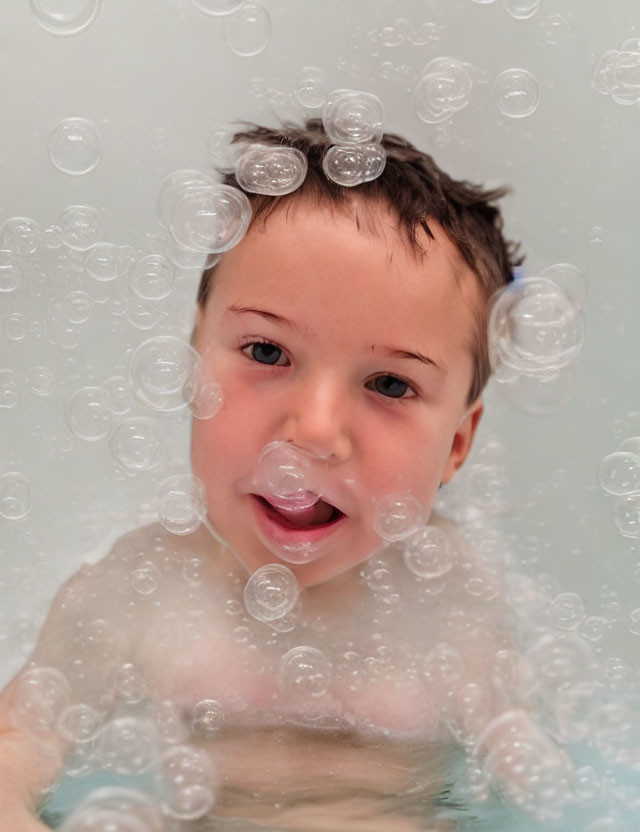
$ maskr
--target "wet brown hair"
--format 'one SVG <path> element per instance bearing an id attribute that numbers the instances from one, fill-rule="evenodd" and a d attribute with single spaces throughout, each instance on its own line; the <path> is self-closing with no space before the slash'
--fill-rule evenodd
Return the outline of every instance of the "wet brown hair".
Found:
<path id="1" fill-rule="evenodd" d="M 322 161 L 331 144 L 320 119 L 310 119 L 302 126 L 288 124 L 277 130 L 251 124 L 235 133 L 232 142 L 294 147 L 305 154 L 308 164 L 307 176 L 298 190 L 283 196 L 270 196 L 247 193 L 253 209 L 252 223 L 261 217 L 264 221 L 278 207 L 293 200 L 310 199 L 318 205 L 340 205 L 355 197 L 363 203 L 387 205 L 398 219 L 399 228 L 405 233 L 411 247 L 418 256 L 425 256 L 426 252 L 419 239 L 418 230 L 422 229 L 430 239 L 434 237 L 428 223 L 430 219 L 437 221 L 451 238 L 466 263 L 476 276 L 481 302 L 474 305 L 475 330 L 472 342 L 474 364 L 472 381 L 467 398 L 468 406 L 480 395 L 490 375 L 487 332 L 489 301 L 495 291 L 513 280 L 513 269 L 524 261 L 518 254 L 519 246 L 503 237 L 503 218 L 494 203 L 510 192 L 506 186 L 489 190 L 466 181 L 453 179 L 441 170 L 432 158 L 398 135 L 384 133 L 381 142 L 388 158 L 383 173 L 376 179 L 351 188 L 341 186 L 328 179 L 322 168 Z M 212 288 L 216 264 L 203 270 L 197 296 L 197 304 L 204 309 Z M 229 186 L 240 188 L 233 173 L 224 173 L 222 181 Z"/>

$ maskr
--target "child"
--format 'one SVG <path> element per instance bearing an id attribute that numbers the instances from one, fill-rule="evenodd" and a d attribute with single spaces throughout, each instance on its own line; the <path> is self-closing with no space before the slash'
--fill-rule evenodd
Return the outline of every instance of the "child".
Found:
<path id="1" fill-rule="evenodd" d="M 505 190 L 488 191 L 450 178 L 427 156 L 396 136 L 383 136 L 387 165 L 379 177 L 349 190 L 327 179 L 321 164 L 330 144 L 319 122 L 309 121 L 304 129 L 253 129 L 237 135 L 236 142 L 297 148 L 309 162 L 303 186 L 284 197 L 249 193 L 254 217 L 245 237 L 202 275 L 193 341 L 205 373 L 221 387 L 224 402 L 216 416 L 192 422 L 192 469 L 206 490 L 207 525 L 180 537 L 155 524 L 122 537 L 100 563 L 82 568 L 59 590 L 27 669 L 4 691 L 0 718 L 0 809 L 14 832 L 43 828 L 32 815 L 38 795 L 56 776 L 68 751 L 77 774 L 100 765 L 131 774 L 148 770 L 166 749 L 200 748 L 213 760 L 221 790 L 216 805 L 192 806 L 171 777 L 176 798 L 167 811 L 177 818 L 238 814 L 285 828 L 306 828 L 299 817 L 290 821 L 279 797 L 345 783 L 384 797 L 433 793 L 436 752 L 452 732 L 520 797 L 539 774 L 538 762 L 551 754 L 553 778 L 559 770 L 553 750 L 494 676 L 492 657 L 508 645 L 500 631 L 500 595 L 471 596 L 463 586 L 485 568 L 450 524 L 431 513 L 435 493 L 466 460 L 482 411 L 481 394 L 489 374 L 486 328 L 489 296 L 511 279 L 516 250 L 502 238 L 502 220 L 494 203 Z M 403 541 L 391 544 L 382 532 L 398 496 L 439 534 L 439 571 L 406 569 Z M 247 579 L 272 563 L 302 590 L 297 607 L 272 622 L 247 614 Z M 281 473 L 291 457 L 305 468 L 304 504 L 287 503 L 264 475 L 272 450 Z M 348 820 L 353 803 L 337 800 L 332 827 L 377 829 L 382 804 L 373 800 L 362 826 Z M 531 771 L 516 757 L 523 740 L 535 759 Z M 399 810 L 397 827 L 385 816 L 385 828 L 412 828 Z M 240 808 L 238 788 L 254 797 Z"/>

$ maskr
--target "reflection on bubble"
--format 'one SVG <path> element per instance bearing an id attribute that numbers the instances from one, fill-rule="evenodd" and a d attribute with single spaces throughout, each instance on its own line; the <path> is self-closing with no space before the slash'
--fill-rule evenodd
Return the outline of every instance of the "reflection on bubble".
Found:
<path id="1" fill-rule="evenodd" d="M 147 300 L 160 300 L 165 298 L 172 292 L 174 281 L 174 271 L 168 260 L 161 255 L 152 254 L 141 258 L 134 267 L 129 277 L 129 281 L 132 289 L 140 298 Z"/>
<path id="2" fill-rule="evenodd" d="M 151 469 L 161 461 L 163 453 L 162 433 L 159 424 L 153 419 L 146 417 L 132 417 L 119 425 L 114 432 L 110 441 L 111 452 L 116 461 L 132 472 Z"/>
<path id="3" fill-rule="evenodd" d="M 277 678 L 278 687 L 284 692 L 291 695 L 305 697 L 309 696 L 318 697 L 326 693 L 331 680 L 332 670 L 332 665 L 322 651 L 316 648 L 308 646 L 297 646 L 286 652 L 282 657 Z"/>
<path id="4" fill-rule="evenodd" d="M 22 280 L 22 269 L 19 259 L 13 251 L 7 250 L 0 250 L 0 292 L 7 293 L 14 291 L 20 284 Z"/>
<path id="5" fill-rule="evenodd" d="M 6 370 L 0 369 L 0 408 L 11 408 L 16 406 L 20 400 L 20 396 L 16 380 L 15 373 L 11 370 Z"/>
<path id="6" fill-rule="evenodd" d="M 55 389 L 56 383 L 55 373 L 47 367 L 39 366 L 30 368 L 26 377 L 27 384 L 34 394 L 41 396 L 47 396 L 52 394 Z"/>
<path id="7" fill-rule="evenodd" d="M 170 228 L 174 211 L 179 200 L 193 189 L 198 189 L 203 186 L 210 186 L 214 184 L 212 178 L 200 171 L 189 169 L 181 169 L 172 172 L 165 178 L 159 190 L 157 202 L 157 214 L 162 225 L 166 228 Z"/>
<path id="8" fill-rule="evenodd" d="M 23 339 L 27 332 L 27 323 L 23 314 L 15 312 L 9 315 L 5 320 L 3 326 L 3 330 L 6 337 L 10 340 L 18 341 Z M 2 271 L 0 266 L 0 291 L 2 291 Z M 2 260 L 2 253 L 0 250 L 0 264 Z"/>
<path id="9" fill-rule="evenodd" d="M 67 741 L 75 743 L 88 742 L 96 738 L 103 721 L 95 709 L 88 705 L 80 703 L 67 707 L 60 715 L 57 722 L 56 729 Z"/>
<path id="10" fill-rule="evenodd" d="M 98 741 L 97 761 L 117 774 L 128 775 L 142 774 L 150 770 L 158 760 L 158 736 L 154 725 L 150 720 L 127 716 L 114 719 L 106 723 L 100 730 Z"/>
<path id="11" fill-rule="evenodd" d="M 86 292 L 80 291 L 72 292 L 65 296 L 60 305 L 60 309 L 66 320 L 72 323 L 81 324 L 87 321 L 91 314 L 91 301 L 89 296 Z"/>
<path id="12" fill-rule="evenodd" d="M 63 36 L 76 34 L 87 28 L 94 20 L 99 10 L 100 0 L 29 0 L 32 11 L 39 25 L 50 33 Z"/>
<path id="13" fill-rule="evenodd" d="M 503 0 L 505 8 L 510 15 L 517 19 L 527 19 L 531 17 L 537 12 L 540 5 L 540 0 Z"/>
<path id="14" fill-rule="evenodd" d="M 493 92 L 498 109 L 505 115 L 511 118 L 521 118 L 529 116 L 537 109 L 540 96 L 540 89 L 537 80 L 529 71 L 519 68 L 513 68 L 501 72 L 495 80 Z"/>
<path id="15" fill-rule="evenodd" d="M 215 802 L 218 782 L 217 774 L 205 749 L 186 745 L 177 745 L 165 751 L 160 758 L 158 774 L 158 789 L 160 793 L 164 812 L 170 816 L 184 820 L 192 820 L 203 816 L 209 811 Z"/>
<path id="16" fill-rule="evenodd" d="M 230 14 L 239 8 L 246 0 L 192 0 L 195 7 L 205 14 L 213 16 L 222 16 Z"/>
<path id="17" fill-rule="evenodd" d="M 94 245 L 87 253 L 84 261 L 86 270 L 93 279 L 104 282 L 110 281 L 114 279 L 118 276 L 120 264 L 120 248 L 114 244 L 105 242 Z"/>
<path id="18" fill-rule="evenodd" d="M 64 821 L 59 832 L 161 832 L 163 825 L 162 814 L 151 798 L 139 791 L 128 788 L 108 786 L 94 790 L 82 801 Z"/>
<path id="19" fill-rule="evenodd" d="M 624 42 L 621 51 L 611 50 L 604 53 L 595 66 L 592 78 L 592 83 L 595 89 L 602 94 L 609 95 L 616 103 L 627 106 L 634 105 L 640 101 L 640 45 L 637 40 Z"/>
<path id="20" fill-rule="evenodd" d="M 614 520 L 617 527 L 621 534 L 626 537 L 636 538 L 640 538 L 640 494 L 633 494 L 633 495 L 622 497 L 617 500 L 614 509 Z"/>
<path id="21" fill-rule="evenodd" d="M 303 67 L 296 75 L 293 80 L 292 92 L 295 99 L 303 108 L 316 109 L 324 106 L 327 101 L 328 95 L 325 83 L 325 79 L 323 69 L 316 67 Z"/>
<path id="22" fill-rule="evenodd" d="M 69 118 L 60 122 L 52 131 L 48 140 L 48 151 L 50 160 L 56 168 L 65 173 L 72 175 L 78 175 L 85 174 L 93 170 L 97 166 L 101 153 L 100 139 L 96 129 L 92 122 L 83 118 Z"/>
<path id="23" fill-rule="evenodd" d="M 282 618 L 294 608 L 298 601 L 300 593 L 300 587 L 294 573 L 286 566 L 279 564 L 267 564 L 254 572 L 248 580 L 244 590 L 244 602 L 248 613 L 257 620 L 263 622 L 269 622 Z"/>
<path id="24" fill-rule="evenodd" d="M 235 173 L 236 179 L 241 188 L 248 192 L 276 196 L 290 193 L 300 187 L 305 178 L 307 171 L 307 159 L 301 151 L 288 147 L 275 147 L 256 144 L 251 146 L 237 161 Z"/>
<path id="25" fill-rule="evenodd" d="M 80 389 L 73 394 L 68 401 L 65 410 L 67 423 L 72 433 L 79 438 L 88 441 L 95 441 L 105 438 L 110 432 L 112 421 L 112 414 L 109 407 L 109 396 L 101 387 L 89 386 Z"/>
<path id="26" fill-rule="evenodd" d="M 332 92 L 324 108 L 322 118 L 324 129 L 329 139 L 337 145 L 361 145 L 376 144 L 381 140 L 383 132 L 383 106 L 381 100 L 373 94 L 349 89 L 340 89 Z"/>
<path id="27" fill-rule="evenodd" d="M 414 92 L 414 100 L 416 112 L 420 119 L 427 123 L 436 123 L 444 121 L 469 104 L 473 85 L 473 67 L 468 63 L 449 57 L 441 57 L 433 60 L 425 67 Z"/>
<path id="28" fill-rule="evenodd" d="M 405 542 L 403 549 L 403 555 L 406 566 L 414 574 L 421 578 L 432 579 L 446 574 L 453 568 L 453 558 L 448 539 L 444 532 L 436 526 L 427 525 L 412 534 Z"/>
<path id="29" fill-rule="evenodd" d="M 159 503 L 159 518 L 163 527 L 172 534 L 181 535 L 190 534 L 198 528 L 206 514 L 207 508 L 205 488 L 201 480 L 190 474 L 172 476 L 163 481 L 157 489 L 156 496 Z"/>
<path id="30" fill-rule="evenodd" d="M 424 513 L 421 505 L 415 497 L 408 493 L 387 495 L 376 501 L 373 525 L 376 533 L 385 540 L 389 542 L 398 541 L 410 536 L 424 524 Z"/>
<path id="31" fill-rule="evenodd" d="M 312 456 L 291 443 L 280 441 L 274 441 L 263 448 L 257 467 L 254 486 L 276 507 L 293 509 L 294 508 L 302 509 L 311 507 L 320 499 L 322 491 L 317 481 Z"/>
<path id="32" fill-rule="evenodd" d="M 66 208 L 61 214 L 58 220 L 58 224 L 61 230 L 61 239 L 64 244 L 73 250 L 86 251 L 99 242 L 102 235 L 102 221 L 99 212 L 94 207 L 77 205 Z"/>
<path id="33" fill-rule="evenodd" d="M 235 246 L 243 237 L 248 227 L 252 215 L 250 202 L 243 192 L 236 188 L 224 185 L 190 187 L 178 201 L 172 213 L 170 231 L 178 244 L 190 250 L 208 253 L 221 253 Z"/>
<path id="34" fill-rule="evenodd" d="M 265 8 L 256 3 L 246 2 L 226 17 L 224 21 L 225 37 L 230 49 L 237 55 L 247 57 L 255 56 L 264 50 L 268 44 L 271 36 L 271 19 Z"/>
<path id="35" fill-rule="evenodd" d="M 540 276 L 551 280 L 559 286 L 567 296 L 578 308 L 583 309 L 588 292 L 588 284 L 585 275 L 574 265 L 567 263 L 557 263 L 547 267 L 541 271 Z"/>
<path id="36" fill-rule="evenodd" d="M 386 163 L 386 153 L 382 145 L 372 144 L 372 145 L 350 146 L 342 146 L 334 145 L 327 151 L 323 159 L 323 170 L 326 176 L 337 184 L 346 187 L 352 187 L 377 178 L 384 170 Z"/>
<path id="37" fill-rule="evenodd" d="M 175 411 L 186 407 L 193 398 L 200 359 L 196 351 L 186 342 L 173 336 L 158 336 L 142 342 L 134 351 L 129 362 L 129 381 L 134 396 L 142 403 L 156 411 L 163 412 Z"/>
<path id="38" fill-rule="evenodd" d="M 194 734 L 207 738 L 211 738 L 217 734 L 224 724 L 224 711 L 221 704 L 217 700 L 209 699 L 204 699 L 197 703 L 193 708 L 191 712 L 191 728 Z"/>
<path id="39" fill-rule="evenodd" d="M 15 472 L 10 472 L 0 476 L 0 516 L 8 520 L 18 520 L 24 518 L 30 513 L 32 504 L 31 491 L 28 481 L 21 473 Z"/>
<path id="40" fill-rule="evenodd" d="M 623 451 L 610 454 L 601 461 L 598 471 L 600 485 L 606 493 L 619 496 L 628 495 L 640 492 L 640 457 L 633 453 Z"/>

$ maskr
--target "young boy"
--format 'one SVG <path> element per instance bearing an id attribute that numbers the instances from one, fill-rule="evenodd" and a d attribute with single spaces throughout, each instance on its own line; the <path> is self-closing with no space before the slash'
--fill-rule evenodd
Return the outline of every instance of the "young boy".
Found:
<path id="1" fill-rule="evenodd" d="M 541 758 L 558 779 L 558 758 L 493 670 L 493 656 L 508 645 L 500 631 L 500 594 L 473 594 L 464 587 L 488 571 L 453 527 L 431 512 L 436 491 L 465 461 L 482 412 L 481 394 L 489 374 L 486 327 L 489 297 L 511 279 L 516 251 L 503 239 L 501 216 L 493 203 L 505 194 L 450 179 L 426 156 L 395 135 L 382 137 L 388 160 L 381 177 L 350 189 L 334 184 L 323 173 L 322 160 L 330 145 L 318 121 L 300 128 L 248 130 L 236 141 L 298 148 L 310 166 L 301 188 L 283 197 L 249 194 L 254 216 L 245 238 L 202 275 L 193 341 L 206 375 L 220 385 L 224 402 L 216 416 L 192 422 L 192 469 L 206 490 L 207 524 L 189 535 L 172 535 L 159 524 L 126 534 L 99 564 L 83 567 L 59 590 L 28 666 L 4 691 L 0 716 L 0 812 L 13 832 L 42 829 L 33 814 L 39 794 L 55 779 L 70 748 L 77 772 L 103 767 L 134 774 L 148 770 L 166 749 L 189 744 L 205 750 L 215 766 L 221 791 L 210 814 L 247 817 L 281 828 L 424 828 L 407 821 L 410 795 L 437 792 L 437 750 L 454 733 L 518 798 L 539 778 Z M 380 533 L 380 515 L 390 495 L 410 496 L 430 526 L 442 530 L 452 552 L 440 574 L 417 576 L 405 566 L 402 541 L 389 545 Z M 272 563 L 291 570 L 303 592 L 292 614 L 269 623 L 246 614 L 244 589 L 251 574 Z M 258 476 L 264 451 L 275 444 L 302 455 L 317 495 L 301 511 L 281 503 Z M 325 788 L 324 805 L 303 816 L 286 801 Z M 194 815 L 170 806 L 169 814 L 183 819 Z M 349 798 L 329 793 L 351 785 Z M 398 800 L 396 815 L 385 805 L 383 801 Z M 521 764 L 523 742 L 531 765 Z"/>

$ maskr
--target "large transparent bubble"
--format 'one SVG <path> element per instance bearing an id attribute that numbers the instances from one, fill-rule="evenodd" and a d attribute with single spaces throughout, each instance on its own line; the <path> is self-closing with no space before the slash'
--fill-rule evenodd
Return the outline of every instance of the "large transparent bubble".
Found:
<path id="1" fill-rule="evenodd" d="M 170 230 L 177 243 L 187 249 L 205 253 L 221 253 L 230 249 L 240 241 L 248 228 L 252 213 L 249 201 L 245 194 L 236 188 L 220 184 L 188 187 L 176 204 L 171 216 Z"/>
<path id="2" fill-rule="evenodd" d="M 50 134 L 48 141 L 48 151 L 50 159 L 54 166 L 63 172 L 72 175 L 78 175 L 85 174 L 95 169 L 99 161 L 101 152 L 101 145 L 99 135 L 95 126 L 91 121 L 83 118 L 68 118 L 59 123 Z"/>
<path id="3" fill-rule="evenodd" d="M 342 146 L 334 145 L 327 151 L 323 159 L 323 170 L 326 176 L 335 183 L 344 187 L 353 187 L 375 179 L 382 174 L 386 164 L 386 153 L 383 147 L 377 144 L 357 146 Z"/>
<path id="4" fill-rule="evenodd" d="M 262 5 L 251 2 L 245 2 L 225 18 L 224 23 L 225 37 L 228 45 L 235 54 L 245 57 L 252 57 L 262 52 L 267 46 L 271 37 L 271 20 L 268 12 Z"/>
<path id="5" fill-rule="evenodd" d="M 206 514 L 207 508 L 205 488 L 201 480 L 190 474 L 172 475 L 163 481 L 158 488 L 156 494 L 159 505 L 159 515 L 162 526 L 172 534 L 185 535 L 194 532 L 200 525 Z"/>
<path id="6" fill-rule="evenodd" d="M 318 67 L 304 67 L 294 76 L 292 87 L 292 93 L 295 99 L 300 106 L 306 109 L 317 109 L 326 105 L 328 97 L 328 92 L 326 86 L 324 71 Z"/>
<path id="7" fill-rule="evenodd" d="M 279 564 L 268 564 L 255 571 L 248 580 L 244 590 L 244 602 L 248 613 L 258 621 L 269 622 L 282 618 L 294 609 L 300 596 L 300 587 L 294 573 L 286 566 Z"/>
<path id="8" fill-rule="evenodd" d="M 537 80 L 533 74 L 526 69 L 518 68 L 513 68 L 502 71 L 497 77 L 494 83 L 493 93 L 497 106 L 501 113 L 511 118 L 523 118 L 531 115 L 538 107 L 540 96 L 540 88 Z"/>
<path id="9" fill-rule="evenodd" d="M 207 814 L 214 804 L 218 787 L 218 775 L 205 749 L 186 745 L 178 745 L 166 750 L 160 758 L 157 779 L 157 785 L 164 812 L 172 817 L 184 820 L 193 820 Z"/>
<path id="10" fill-rule="evenodd" d="M 332 674 L 332 665 L 323 652 L 316 648 L 308 646 L 297 646 L 286 652 L 282 657 L 277 678 L 278 687 L 283 692 L 296 696 L 309 697 L 319 697 L 326 693 L 330 683 Z"/>
<path id="11" fill-rule="evenodd" d="M 18 472 L 9 472 L 0 476 L 0 517 L 9 520 L 21 520 L 30 513 L 32 505 L 32 497 L 31 488 L 28 481 L 24 475 Z"/>
<path id="12" fill-rule="evenodd" d="M 109 443 L 111 452 L 115 460 L 127 470 L 133 472 L 148 470 L 154 467 L 160 463 L 164 454 L 164 445 L 162 431 L 158 422 L 154 419 L 146 417 L 133 417 L 124 421 L 114 430 Z"/>
<path id="13" fill-rule="evenodd" d="M 301 186 L 307 173 L 307 159 L 301 151 L 288 147 L 267 146 L 256 144 L 249 147 L 236 163 L 235 176 L 240 187 L 249 192 L 274 196 L 289 194 Z"/>
<path id="14" fill-rule="evenodd" d="M 640 45 L 637 40 L 624 42 L 620 51 L 610 50 L 604 53 L 595 66 L 592 77 L 592 83 L 595 89 L 602 94 L 609 95 L 616 103 L 626 106 L 631 106 L 640 102 Z"/>
<path id="15" fill-rule="evenodd" d="M 100 6 L 100 0 L 29 0 L 32 11 L 39 25 L 44 29 L 52 34 L 65 36 L 78 33 L 89 27 L 96 17 Z"/>
<path id="16" fill-rule="evenodd" d="M 129 363 L 129 381 L 134 396 L 141 402 L 153 410 L 161 412 L 169 412 L 186 408 L 193 397 L 197 386 L 196 378 L 200 361 L 198 354 L 188 343 L 176 337 L 167 335 L 155 337 L 141 343 L 132 354 Z"/>
<path id="17" fill-rule="evenodd" d="M 415 89 L 414 98 L 416 112 L 420 119 L 427 123 L 436 123 L 444 121 L 468 105 L 473 87 L 474 72 L 472 66 L 455 58 L 439 57 L 430 61 L 424 69 Z"/>
<path id="18" fill-rule="evenodd" d="M 419 501 L 409 493 L 386 495 L 375 502 L 373 526 L 377 534 L 386 541 L 393 542 L 406 538 L 415 533 L 425 522 L 424 512 Z"/>
<path id="19" fill-rule="evenodd" d="M 382 139 L 384 114 L 382 103 L 378 97 L 372 94 L 348 89 L 340 89 L 332 92 L 324 108 L 322 119 L 325 131 L 329 139 L 337 145 L 365 145 L 378 143 Z"/>

